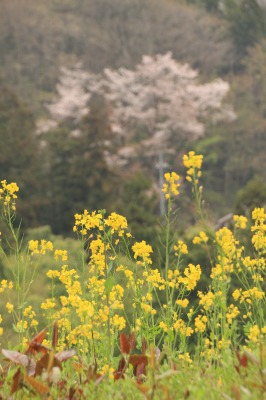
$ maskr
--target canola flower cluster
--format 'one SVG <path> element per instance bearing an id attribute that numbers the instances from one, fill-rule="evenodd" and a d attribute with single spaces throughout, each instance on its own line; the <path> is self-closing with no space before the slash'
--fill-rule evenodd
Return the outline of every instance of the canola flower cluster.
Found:
<path id="1" fill-rule="evenodd" d="M 185 261 L 190 249 L 183 240 L 174 240 L 171 250 L 173 257 L 169 262 L 167 269 L 160 270 L 153 260 L 153 248 L 143 240 L 134 243 L 126 218 L 116 213 L 106 214 L 104 210 L 90 212 L 86 210 L 81 214 L 76 214 L 73 229 L 81 241 L 82 252 L 85 248 L 87 253 L 80 265 L 74 266 L 69 264 L 67 251 L 63 249 L 55 249 L 50 241 L 29 240 L 28 252 L 32 262 L 46 253 L 52 255 L 58 267 L 48 271 L 47 276 L 51 283 L 51 295 L 42 302 L 41 311 L 49 326 L 56 320 L 60 331 L 58 349 L 75 346 L 81 356 L 86 355 L 102 354 L 104 369 L 110 363 L 121 331 L 127 329 L 135 332 L 139 344 L 144 336 L 149 343 L 164 344 L 173 349 L 179 348 L 179 359 L 189 365 L 192 361 L 189 352 L 189 340 L 193 342 L 199 356 L 204 358 L 221 360 L 221 352 L 236 345 L 237 331 L 242 329 L 246 345 L 250 347 L 266 342 L 265 308 L 266 302 L 263 286 L 265 281 L 265 254 L 266 250 L 265 231 L 265 212 L 263 208 L 257 208 L 252 212 L 251 241 L 254 251 L 254 256 L 245 254 L 245 249 L 238 238 L 238 231 L 247 229 L 248 223 L 247 216 L 233 216 L 235 227 L 234 233 L 229 228 L 223 227 L 211 236 L 202 229 L 194 238 L 191 244 L 215 249 L 215 253 L 211 261 L 210 284 L 203 290 L 196 290 L 205 267 Z M 36 316 L 37 312 L 29 305 L 22 306 L 19 319 L 16 304 L 8 300 L 5 305 L 7 313 L 14 317 L 14 330 L 25 337 L 38 323 Z M 202 156 L 191 152 L 182 159 L 187 170 L 187 180 L 197 186 L 201 174 Z M 163 189 L 166 198 L 170 203 L 180 192 L 179 176 L 175 173 L 166 173 Z M 17 187 L 2 180 L 3 189 L 1 195 L 5 205 L 16 197 Z M 12 282 L 1 280 L 0 294 L 6 294 L 14 288 Z M 230 283 L 234 277 L 241 283 L 230 296 Z M 0 326 L 0 335 L 4 329 Z"/>
<path id="2" fill-rule="evenodd" d="M 17 184 L 13 182 L 8 184 L 6 180 L 2 180 L 1 183 L 2 187 L 0 189 L 0 200 L 2 200 L 5 207 L 9 207 L 10 205 L 11 210 L 14 211 L 16 210 L 16 205 L 15 201 L 17 198 L 17 193 L 19 190 L 19 188 Z"/>
<path id="3" fill-rule="evenodd" d="M 169 172 L 164 174 L 165 182 L 163 185 L 163 186 L 162 190 L 165 195 L 166 200 L 168 200 L 173 196 L 177 196 L 179 195 L 179 191 L 180 183 L 178 183 L 178 181 L 180 178 L 180 176 L 174 172 L 170 173 Z"/>
<path id="4" fill-rule="evenodd" d="M 186 179 L 191 183 L 193 179 L 197 185 L 198 184 L 200 176 L 201 176 L 201 168 L 203 160 L 203 156 L 201 155 L 196 155 L 194 151 L 190 151 L 188 154 L 183 156 L 183 161 L 184 165 L 187 169 L 187 174 Z"/>

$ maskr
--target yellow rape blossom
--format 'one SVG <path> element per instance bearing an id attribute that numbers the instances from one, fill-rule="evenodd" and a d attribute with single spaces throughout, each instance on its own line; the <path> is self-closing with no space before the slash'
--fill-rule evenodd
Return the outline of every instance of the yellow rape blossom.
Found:
<path id="1" fill-rule="evenodd" d="M 0 289 L 0 294 L 2 291 L 3 293 L 5 289 L 12 289 L 13 287 L 13 283 L 12 281 L 8 282 L 8 281 L 4 279 L 5 280 L 2 280 L 0 284 L 1 284 Z"/>
<path id="2" fill-rule="evenodd" d="M 205 310 L 209 310 L 212 306 L 214 303 L 215 296 L 213 292 L 208 292 L 205 294 L 204 294 L 200 291 L 198 291 L 198 296 L 200 299 L 199 304 L 202 305 Z"/>
<path id="3" fill-rule="evenodd" d="M 236 318 L 240 313 L 239 309 L 235 306 L 232 303 L 228 308 L 228 312 L 226 313 L 226 317 L 228 324 L 232 324 L 234 318 Z"/>
<path id="4" fill-rule="evenodd" d="M 266 253 L 266 234 L 265 236 L 266 229 L 266 225 L 265 221 L 266 219 L 266 215 L 264 209 L 265 208 L 255 208 L 252 213 L 252 219 L 254 220 L 254 224 L 251 228 L 251 232 L 255 232 L 252 238 L 252 242 L 256 250 L 262 253 Z"/>
<path id="5" fill-rule="evenodd" d="M 216 241 L 221 250 L 222 256 L 231 259 L 235 257 L 237 248 L 236 247 L 239 243 L 235 238 L 233 234 L 227 227 L 223 227 L 217 231 L 215 235 L 216 239 Z"/>
<path id="6" fill-rule="evenodd" d="M 97 239 L 91 241 L 90 245 L 90 249 L 91 253 L 89 264 L 90 266 L 91 272 L 97 271 L 101 275 L 105 275 L 105 271 L 107 268 L 105 252 L 109 249 L 109 245 L 105 245 L 101 238 L 97 238 Z"/>
<path id="7" fill-rule="evenodd" d="M 205 331 L 206 327 L 206 326 L 208 319 L 205 315 L 200 315 L 195 318 L 195 331 L 198 332 L 203 333 Z"/>
<path id="8" fill-rule="evenodd" d="M 241 229 L 245 229 L 247 225 L 247 221 L 248 221 L 246 217 L 241 215 L 235 215 L 234 214 L 233 219 L 235 223 L 235 227 Z"/>
<path id="9" fill-rule="evenodd" d="M 185 276 L 180 276 L 178 279 L 179 282 L 184 284 L 187 288 L 189 290 L 193 290 L 195 287 L 200 278 L 201 274 L 201 270 L 200 265 L 198 265 L 194 266 L 193 264 L 189 264 L 187 268 L 185 268 L 184 273 Z"/>
<path id="10" fill-rule="evenodd" d="M 23 322 L 23 320 L 19 320 L 16 324 L 16 331 L 20 333 L 23 333 L 28 327 L 28 322 L 24 320 Z"/>
<path id="11" fill-rule="evenodd" d="M 242 289 L 235 289 L 235 290 L 232 294 L 233 297 L 236 302 L 240 297 L 242 292 Z"/>
<path id="12" fill-rule="evenodd" d="M 102 222 L 103 216 L 101 213 L 97 213 L 94 210 L 91 214 L 85 209 L 83 213 L 84 214 L 75 214 L 74 219 L 75 217 L 75 224 L 72 231 L 81 233 L 81 235 L 85 236 L 89 230 L 93 229 L 94 228 L 98 228 L 99 230 L 103 230 L 103 224 Z"/>
<path id="13" fill-rule="evenodd" d="M 263 224 L 265 220 L 266 216 L 264 208 L 255 208 L 252 212 L 252 219 L 255 220 L 255 226 L 258 226 Z"/>
<path id="14" fill-rule="evenodd" d="M 179 357 L 178 355 L 179 360 L 181 360 L 189 364 L 192 364 L 193 362 L 188 352 L 187 352 L 183 354 L 179 354 Z"/>
<path id="15" fill-rule="evenodd" d="M 10 313 L 13 311 L 14 307 L 14 305 L 9 302 L 6 303 L 6 308 L 9 314 Z"/>
<path id="16" fill-rule="evenodd" d="M 57 261 L 59 257 L 60 257 L 62 261 L 67 261 L 68 257 L 67 250 L 63 250 L 57 249 L 54 252 L 54 257 L 56 261 Z"/>
<path id="17" fill-rule="evenodd" d="M 137 264 L 141 265 L 146 264 L 152 264 L 152 261 L 150 257 L 150 254 L 153 252 L 152 247 L 143 240 L 142 242 L 136 242 L 132 247 L 132 249 L 134 253 L 134 257 L 135 259 L 142 258 L 143 261 L 137 261 Z"/>
<path id="18" fill-rule="evenodd" d="M 16 209 L 15 201 L 17 198 L 17 194 L 16 194 L 19 190 L 19 188 L 17 184 L 15 182 L 9 183 L 8 184 L 6 180 L 2 180 L 1 183 L 2 187 L 0 189 L 0 200 L 3 200 L 4 206 L 11 204 L 11 208 L 14 212 Z"/>
<path id="19" fill-rule="evenodd" d="M 162 321 L 159 323 L 159 327 L 165 332 L 168 332 L 168 327 L 166 323 Z"/>
<path id="20" fill-rule="evenodd" d="M 260 330 L 258 326 L 259 325 L 255 325 L 251 327 L 250 326 L 248 338 L 253 342 L 256 343 L 258 342 L 260 335 Z"/>
<path id="21" fill-rule="evenodd" d="M 163 184 L 162 192 L 165 194 L 165 198 L 168 199 L 170 199 L 173 194 L 173 196 L 177 196 L 179 195 L 179 191 L 178 189 L 180 186 L 180 184 L 176 182 L 180 179 L 180 176 L 174 172 L 170 172 L 172 173 L 165 173 L 164 176 L 166 183 Z"/>
<path id="22" fill-rule="evenodd" d="M 193 242 L 193 244 L 196 244 L 207 243 L 209 239 L 205 232 L 203 231 L 201 231 L 198 236 L 194 237 Z"/>
<path id="23" fill-rule="evenodd" d="M 116 314 L 111 318 L 111 323 L 113 326 L 115 328 L 120 331 L 124 329 L 126 325 L 126 323 L 125 318 Z"/>
<path id="24" fill-rule="evenodd" d="M 183 162 L 184 166 L 187 168 L 187 174 L 186 178 L 190 183 L 192 180 L 194 177 L 196 185 L 198 183 L 198 179 L 201 175 L 201 171 L 200 171 L 202 164 L 203 159 L 203 155 L 196 155 L 194 151 L 190 151 L 188 154 L 183 156 Z"/>
<path id="25" fill-rule="evenodd" d="M 175 254 L 177 257 L 180 253 L 183 254 L 188 254 L 188 249 L 186 244 L 181 240 L 179 240 L 177 245 L 174 245 L 174 251 L 176 252 Z"/>
<path id="26" fill-rule="evenodd" d="M 160 273 L 158 269 L 152 269 L 149 271 L 144 271 L 143 273 L 143 277 L 146 277 L 146 281 L 151 284 L 152 284 L 153 288 L 159 288 L 159 290 L 165 289 L 164 288 L 165 280 L 162 278 Z M 142 283 L 140 282 L 140 284 L 144 284 Z"/>
<path id="27" fill-rule="evenodd" d="M 117 232 L 118 234 L 118 236 L 123 236 L 124 232 L 124 231 L 128 226 L 128 224 L 126 218 L 114 212 L 105 220 L 105 225 L 111 227 L 111 231 L 112 233 Z"/>
<path id="28" fill-rule="evenodd" d="M 29 250 L 31 251 L 31 254 L 46 254 L 46 251 L 52 251 L 53 249 L 53 245 L 51 241 L 41 240 L 40 242 L 37 240 L 30 240 L 28 243 Z"/>
<path id="29" fill-rule="evenodd" d="M 188 306 L 189 302 L 189 300 L 187 299 L 177 299 L 176 302 L 176 304 L 181 306 L 182 308 L 186 308 Z"/>
<path id="30" fill-rule="evenodd" d="M 47 274 L 46 272 L 47 278 L 48 276 L 51 280 L 52 279 L 56 278 L 60 276 L 60 272 L 57 270 L 48 270 Z"/>
<path id="31" fill-rule="evenodd" d="M 45 301 L 41 303 L 41 309 L 47 310 L 55 308 L 56 304 L 54 300 L 52 299 L 46 299 Z"/>
<path id="32" fill-rule="evenodd" d="M 106 376 L 111 379 L 113 378 L 113 374 L 115 369 L 112 366 L 111 368 L 108 364 L 104 364 L 106 365 L 103 365 L 100 371 L 100 374 Z"/>
<path id="33" fill-rule="evenodd" d="M 191 327 L 187 326 L 185 322 L 181 319 L 177 319 L 174 323 L 173 326 L 174 330 L 184 336 L 189 337 L 193 334 L 194 331 L 193 330 Z"/>

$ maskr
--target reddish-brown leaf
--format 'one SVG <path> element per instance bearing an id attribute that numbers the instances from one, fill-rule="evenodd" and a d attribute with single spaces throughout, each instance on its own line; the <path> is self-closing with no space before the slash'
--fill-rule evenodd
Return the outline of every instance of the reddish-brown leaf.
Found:
<path id="1" fill-rule="evenodd" d="M 132 332 L 129 337 L 130 350 L 130 354 L 135 348 L 136 340 L 136 337 L 135 332 Z"/>
<path id="2" fill-rule="evenodd" d="M 148 363 L 148 357 L 146 355 L 140 354 L 133 354 L 135 355 L 130 355 L 129 359 L 129 363 L 134 366 L 134 367 L 139 365 L 143 363 L 146 366 Z"/>
<path id="3" fill-rule="evenodd" d="M 32 386 L 37 393 L 42 396 L 43 395 L 50 392 L 50 388 L 46 385 L 44 383 L 40 382 L 33 377 L 25 376 L 24 379 L 25 382 Z"/>
<path id="4" fill-rule="evenodd" d="M 87 375 L 88 379 L 87 377 L 88 382 L 92 381 L 94 376 L 94 370 L 92 366 L 90 365 L 89 365 L 87 373 Z"/>
<path id="5" fill-rule="evenodd" d="M 144 363 L 142 363 L 136 367 L 136 377 L 140 377 L 142 375 L 146 373 L 145 368 L 145 367 Z"/>
<path id="6" fill-rule="evenodd" d="M 240 365 L 245 368 L 247 368 L 248 364 L 248 359 L 244 354 L 243 357 L 242 355 L 240 359 L 239 362 L 240 360 Z"/>
<path id="7" fill-rule="evenodd" d="M 236 351 L 236 355 L 240 365 L 241 366 L 245 368 L 248 366 L 248 359 L 246 355 L 245 354 L 241 355 L 238 351 Z"/>
<path id="8" fill-rule="evenodd" d="M 54 323 L 53 330 L 52 343 L 52 347 L 55 348 L 57 347 L 58 343 L 58 325 L 56 320 Z"/>
<path id="9" fill-rule="evenodd" d="M 36 342 L 32 342 L 31 340 L 31 344 L 30 347 L 26 352 L 26 354 L 34 354 L 38 353 L 47 354 L 50 350 L 50 349 L 42 344 Z"/>
<path id="10" fill-rule="evenodd" d="M 237 400 L 241 400 L 241 395 L 240 390 L 236 384 L 234 384 L 231 386 L 231 390 L 234 396 L 234 399 Z"/>
<path id="11" fill-rule="evenodd" d="M 125 378 L 124 376 L 124 372 L 119 371 L 115 370 L 113 374 L 114 376 L 114 380 L 124 379 Z"/>
<path id="12" fill-rule="evenodd" d="M 251 382 L 253 381 L 249 382 L 249 385 L 253 388 L 258 388 L 264 392 L 266 392 L 266 383 L 265 385 L 261 384 L 256 383 L 258 382 Z"/>
<path id="13" fill-rule="evenodd" d="M 251 363 L 255 365 L 259 365 L 260 363 L 259 359 L 251 352 L 246 349 L 244 349 L 244 356 L 248 357 L 247 358 Z"/>
<path id="14" fill-rule="evenodd" d="M 19 368 L 14 375 L 13 378 L 13 383 L 11 388 L 10 395 L 11 395 L 18 391 L 21 386 L 22 378 L 23 380 L 23 375 L 20 370 Z"/>
<path id="15" fill-rule="evenodd" d="M 121 353 L 124 354 L 129 354 L 130 352 L 130 344 L 125 334 L 121 332 L 120 335 L 120 345 Z"/>
<path id="16" fill-rule="evenodd" d="M 169 391 L 169 389 L 167 385 L 164 385 L 163 387 L 164 399 L 166 400 L 170 400 Z"/>
<path id="17" fill-rule="evenodd" d="M 142 354 L 145 355 L 148 347 L 147 341 L 146 340 L 144 336 L 142 339 Z"/>
<path id="18" fill-rule="evenodd" d="M 78 387 L 71 387 L 69 391 L 69 395 L 68 400 L 85 399 L 84 392 L 82 388 Z"/>
<path id="19" fill-rule="evenodd" d="M 44 328 L 43 330 L 33 337 L 29 343 L 29 346 L 25 354 L 34 354 L 39 351 L 43 352 L 47 352 L 45 347 L 43 346 L 37 346 L 41 344 L 45 338 L 46 334 L 46 330 Z"/>
<path id="20" fill-rule="evenodd" d="M 119 362 L 118 367 L 118 369 L 117 370 L 122 372 L 125 368 L 126 366 L 126 362 L 124 357 L 122 357 Z"/>
<path id="21" fill-rule="evenodd" d="M 76 372 L 80 373 L 83 369 L 83 364 L 79 362 L 74 362 L 71 364 L 73 368 L 74 368 Z"/>
<path id="22" fill-rule="evenodd" d="M 46 334 L 46 329 L 44 329 L 42 330 L 32 338 L 32 341 L 36 343 L 42 343 L 45 338 Z"/>
<path id="23" fill-rule="evenodd" d="M 91 366 L 93 365 L 90 365 L 87 372 L 87 381 L 88 383 L 92 381 L 96 382 L 98 379 L 102 378 L 102 375 L 98 373 L 97 372 L 97 365 Z"/>
<path id="24" fill-rule="evenodd" d="M 20 352 L 10 350 L 2 349 L 2 352 L 5 357 L 11 361 L 16 363 L 26 368 L 27 370 L 28 375 L 34 375 L 36 365 L 34 360 L 29 358 L 27 355 L 19 353 Z"/>
<path id="25" fill-rule="evenodd" d="M 138 383 L 136 384 L 137 388 L 141 391 L 141 393 L 145 394 L 144 395 L 146 399 L 146 394 L 151 390 L 151 386 L 147 384 L 145 384 Z"/>
<path id="26" fill-rule="evenodd" d="M 234 367 L 238 374 L 240 374 L 240 369 L 238 365 L 234 365 Z"/>
<path id="27" fill-rule="evenodd" d="M 72 357 L 76 354 L 76 351 L 74 349 L 70 349 L 68 350 L 64 350 L 56 354 L 56 358 L 61 362 L 65 361 Z"/>
<path id="28" fill-rule="evenodd" d="M 114 371 L 114 380 L 117 380 L 122 378 L 123 379 L 124 379 L 124 375 L 126 368 L 126 362 L 124 357 L 122 357 L 119 362 L 117 370 Z"/>
<path id="29" fill-rule="evenodd" d="M 49 373 L 54 366 L 59 367 L 61 371 L 62 370 L 62 366 L 60 361 L 56 358 L 53 352 L 48 353 L 44 355 L 41 359 L 37 361 L 36 366 L 36 376 L 41 375 L 43 370 L 47 371 Z"/>
<path id="30" fill-rule="evenodd" d="M 143 365 L 143 373 L 146 373 L 146 367 L 148 363 L 148 357 L 145 355 L 144 354 L 140 355 L 134 354 L 135 355 L 130 355 L 129 360 L 129 362 L 133 367 L 134 374 L 136 375 L 137 369 L 139 367 L 142 365 Z"/>
<path id="31" fill-rule="evenodd" d="M 76 388 L 72 387 L 70 387 L 69 392 L 69 398 L 68 396 L 69 400 L 71 400 L 75 399 Z"/>

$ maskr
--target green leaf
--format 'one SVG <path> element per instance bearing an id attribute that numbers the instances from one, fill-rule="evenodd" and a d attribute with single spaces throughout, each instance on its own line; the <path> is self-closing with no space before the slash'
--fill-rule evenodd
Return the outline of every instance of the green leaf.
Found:
<path id="1" fill-rule="evenodd" d="M 113 260 L 111 260 L 108 265 L 107 274 L 108 276 L 109 274 L 110 273 L 112 269 L 114 264 Z"/>
<path id="2" fill-rule="evenodd" d="M 106 294 L 109 295 L 111 291 L 113 286 L 114 286 L 114 280 L 113 276 L 108 276 L 105 283 Z"/>

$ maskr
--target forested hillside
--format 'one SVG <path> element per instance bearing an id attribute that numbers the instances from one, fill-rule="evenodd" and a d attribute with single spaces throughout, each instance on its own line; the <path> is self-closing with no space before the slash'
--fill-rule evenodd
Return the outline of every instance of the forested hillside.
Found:
<path id="1" fill-rule="evenodd" d="M 260 198 L 260 205 L 266 202 L 266 15 L 264 2 L 253 0 L 68 0 L 0 0 L 0 178 L 18 182 L 21 191 L 18 212 L 26 226 L 50 225 L 55 233 L 68 234 L 71 230 L 74 212 L 81 212 L 83 208 L 117 210 L 125 214 L 137 233 L 141 230 L 143 239 L 152 241 L 160 212 L 159 170 L 180 170 L 182 157 L 185 151 L 194 149 L 204 155 L 205 164 L 203 180 L 204 195 L 209 216 L 213 223 L 220 217 L 237 209 L 245 214 Z M 190 205 L 181 197 L 180 207 L 190 211 Z M 186 218 L 178 225 L 185 229 Z"/>

